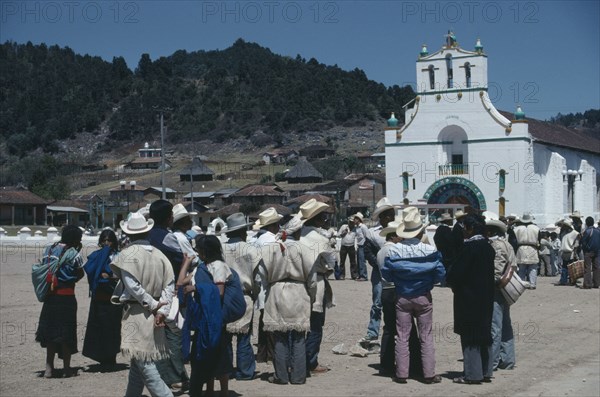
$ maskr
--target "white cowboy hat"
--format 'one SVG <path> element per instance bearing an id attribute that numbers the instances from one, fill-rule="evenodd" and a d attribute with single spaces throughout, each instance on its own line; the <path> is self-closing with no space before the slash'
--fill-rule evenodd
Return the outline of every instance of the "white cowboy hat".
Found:
<path id="1" fill-rule="evenodd" d="M 140 213 L 136 212 L 134 213 L 130 213 L 127 220 L 123 220 L 120 222 L 120 226 L 123 232 L 124 233 L 129 235 L 145 233 L 151 230 L 154 225 L 154 220 L 150 218 L 148 220 Z"/>
<path id="2" fill-rule="evenodd" d="M 219 234 L 227 233 L 244 228 L 247 228 L 247 226 L 252 225 L 252 222 L 247 222 L 246 217 L 243 213 L 239 212 L 228 216 L 226 219 L 226 225 L 220 230 Z"/>
<path id="3" fill-rule="evenodd" d="M 274 207 L 270 207 L 265 210 L 259 214 L 259 218 L 254 224 L 253 228 L 259 229 L 266 226 L 279 222 L 283 217 L 283 215 L 278 214 Z"/>
<path id="4" fill-rule="evenodd" d="M 497 219 L 490 219 L 486 218 L 485 222 L 487 227 L 494 227 L 498 228 L 504 233 L 506 233 L 507 229 L 507 225 L 505 224 L 501 221 Z"/>
<path id="5" fill-rule="evenodd" d="M 582 217 L 579 211 L 575 210 L 577 211 L 575 211 L 571 214 L 568 216 L 573 219 L 573 218 L 577 218 L 581 219 Z"/>
<path id="6" fill-rule="evenodd" d="M 375 209 L 372 215 L 372 218 L 376 218 L 382 213 L 388 210 L 397 208 L 393 206 L 387 197 L 384 197 L 378 201 L 376 205 Z"/>
<path id="7" fill-rule="evenodd" d="M 512 213 L 506 217 L 508 218 L 506 219 L 511 220 L 511 219 L 513 220 L 518 219 L 518 216 L 516 214 Z"/>
<path id="8" fill-rule="evenodd" d="M 190 217 L 194 215 L 197 215 L 197 212 L 188 212 L 184 206 L 182 205 L 184 204 L 179 203 L 174 206 L 172 211 L 173 213 L 173 223 L 174 223 L 181 219 L 185 217 Z"/>
<path id="9" fill-rule="evenodd" d="M 444 213 L 437 219 L 441 222 L 447 221 L 451 221 L 453 220 L 452 216 L 448 213 Z"/>
<path id="10" fill-rule="evenodd" d="M 389 222 L 387 227 L 383 228 L 379 233 L 380 237 L 386 238 L 388 234 L 396 232 L 396 231 L 398 227 L 402 222 L 398 220 L 397 221 L 397 217 L 396 220 L 392 222 Z"/>
<path id="11" fill-rule="evenodd" d="M 458 219 L 467 215 L 464 211 L 459 209 L 459 210 L 456 211 L 454 215 L 455 219 Z"/>
<path id="12" fill-rule="evenodd" d="M 403 223 L 398 226 L 396 233 L 399 237 L 407 239 L 416 237 L 425 229 L 426 225 L 423 224 L 418 208 L 410 206 L 403 209 L 402 213 Z"/>
<path id="13" fill-rule="evenodd" d="M 313 218 L 330 207 L 326 203 L 318 202 L 315 198 L 309 200 L 303 204 L 299 207 L 300 209 L 301 219 L 303 223 Z"/>
<path id="14" fill-rule="evenodd" d="M 358 212 L 352 216 L 354 218 L 352 219 L 359 218 L 361 221 L 362 222 L 364 218 L 364 215 L 360 212 Z"/>
<path id="15" fill-rule="evenodd" d="M 558 221 L 557 220 L 556 226 L 560 226 L 565 225 L 572 228 L 573 224 L 572 220 L 567 218 L 563 219 L 562 219 Z"/>
<path id="16" fill-rule="evenodd" d="M 529 224 L 533 223 L 533 221 L 534 217 L 529 213 L 524 213 L 522 217 L 519 221 L 520 223 L 525 224 Z"/>

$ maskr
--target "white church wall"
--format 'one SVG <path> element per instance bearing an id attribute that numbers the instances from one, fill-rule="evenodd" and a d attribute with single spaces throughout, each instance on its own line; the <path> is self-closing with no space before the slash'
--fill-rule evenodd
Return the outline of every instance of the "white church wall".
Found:
<path id="1" fill-rule="evenodd" d="M 544 188 L 542 193 L 545 205 L 544 212 L 548 223 L 555 221 L 570 214 L 572 209 L 568 205 L 568 175 L 563 175 L 563 171 L 573 170 L 582 172 L 581 176 L 577 175 L 572 176 L 574 184 L 574 209 L 579 211 L 586 216 L 592 216 L 596 219 L 600 214 L 598 206 L 597 173 L 600 168 L 600 155 L 567 148 L 556 147 L 538 143 L 534 143 L 534 163 L 536 167 L 536 171 L 542 178 Z"/>
<path id="2" fill-rule="evenodd" d="M 536 178 L 531 171 L 532 167 L 528 159 L 529 153 L 529 143 L 525 141 L 493 141 L 469 144 L 469 150 L 471 154 L 470 165 L 470 179 L 477 185 L 484 195 L 488 210 L 499 213 L 499 197 L 504 197 L 506 201 L 505 206 L 505 214 L 523 212 L 527 202 L 522 188 Z M 504 191 L 500 191 L 499 181 L 500 177 L 500 169 L 506 172 Z"/>
<path id="3" fill-rule="evenodd" d="M 437 141 L 440 132 L 446 127 L 454 125 L 464 130 L 469 139 L 498 138 L 509 136 L 505 131 L 504 127 L 492 119 L 484 109 L 478 94 L 472 92 L 464 94 L 462 98 L 458 100 L 455 93 L 449 94 L 440 94 L 441 98 L 437 100 L 435 95 L 426 95 L 421 97 L 415 117 L 410 124 L 402 133 L 400 142 L 407 143 L 414 142 Z"/>

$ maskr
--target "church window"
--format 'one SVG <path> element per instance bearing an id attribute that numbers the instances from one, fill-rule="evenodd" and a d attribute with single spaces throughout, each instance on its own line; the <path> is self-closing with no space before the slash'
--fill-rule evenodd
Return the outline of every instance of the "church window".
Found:
<path id="1" fill-rule="evenodd" d="M 460 175 L 468 173 L 467 168 L 464 164 L 463 161 L 463 155 L 461 154 L 452 154 L 451 174 L 454 175 Z"/>
<path id="2" fill-rule="evenodd" d="M 499 189 L 500 191 L 504 191 L 505 189 L 506 171 L 502 169 L 499 172 Z"/>
<path id="3" fill-rule="evenodd" d="M 504 197 L 500 197 L 498 201 L 499 201 L 499 208 L 498 212 L 499 216 L 505 216 L 505 203 L 506 201 Z"/>
<path id="4" fill-rule="evenodd" d="M 403 189 L 404 192 L 408 192 L 409 190 L 409 176 L 407 172 L 402 173 Z"/>
<path id="5" fill-rule="evenodd" d="M 416 179 L 414 178 L 413 177 L 412 182 L 413 190 L 416 190 Z"/>
<path id="6" fill-rule="evenodd" d="M 435 77 L 434 66 L 432 65 L 431 64 L 428 68 L 429 75 L 430 89 L 435 89 Z"/>
<path id="7" fill-rule="evenodd" d="M 448 88 L 453 88 L 453 78 L 452 59 L 452 55 L 448 54 L 446 57 L 447 78 L 447 84 Z"/>
<path id="8" fill-rule="evenodd" d="M 466 83 L 466 87 L 469 88 L 471 87 L 471 67 L 469 62 L 466 62 L 464 66 L 465 71 Z"/>

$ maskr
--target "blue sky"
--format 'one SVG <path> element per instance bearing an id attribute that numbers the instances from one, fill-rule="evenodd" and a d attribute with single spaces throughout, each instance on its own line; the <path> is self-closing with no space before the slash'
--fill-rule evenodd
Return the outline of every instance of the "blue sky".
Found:
<path id="1" fill-rule="evenodd" d="M 0 39 L 24 43 L 28 41 L 69 46 L 78 53 L 96 55 L 110 61 L 113 56 L 123 56 L 131 68 L 135 68 L 142 53 L 149 53 L 152 59 L 169 55 L 181 48 L 189 51 L 226 49 L 238 38 L 257 43 L 279 54 L 309 58 L 350 70 L 356 68 L 364 70 L 369 78 L 387 85 L 415 84 L 415 61 L 424 42 L 432 52 L 442 47 L 447 29 L 454 29 L 460 46 L 471 51 L 479 36 L 488 56 L 490 96 L 498 109 L 513 111 L 519 103 L 529 117 L 545 119 L 557 114 L 600 108 L 600 11 L 598 1 L 288 1 L 273 0 L 257 1 L 13 1 L 0 0 Z"/>

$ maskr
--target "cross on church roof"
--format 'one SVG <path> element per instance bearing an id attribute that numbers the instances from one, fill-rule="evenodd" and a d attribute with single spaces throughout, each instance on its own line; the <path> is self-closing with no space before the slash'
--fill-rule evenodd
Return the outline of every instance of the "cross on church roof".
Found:
<path id="1" fill-rule="evenodd" d="M 445 37 L 446 37 L 446 48 L 452 48 L 457 46 L 457 42 L 456 37 L 453 31 L 452 30 L 448 30 L 448 32 Z"/>

